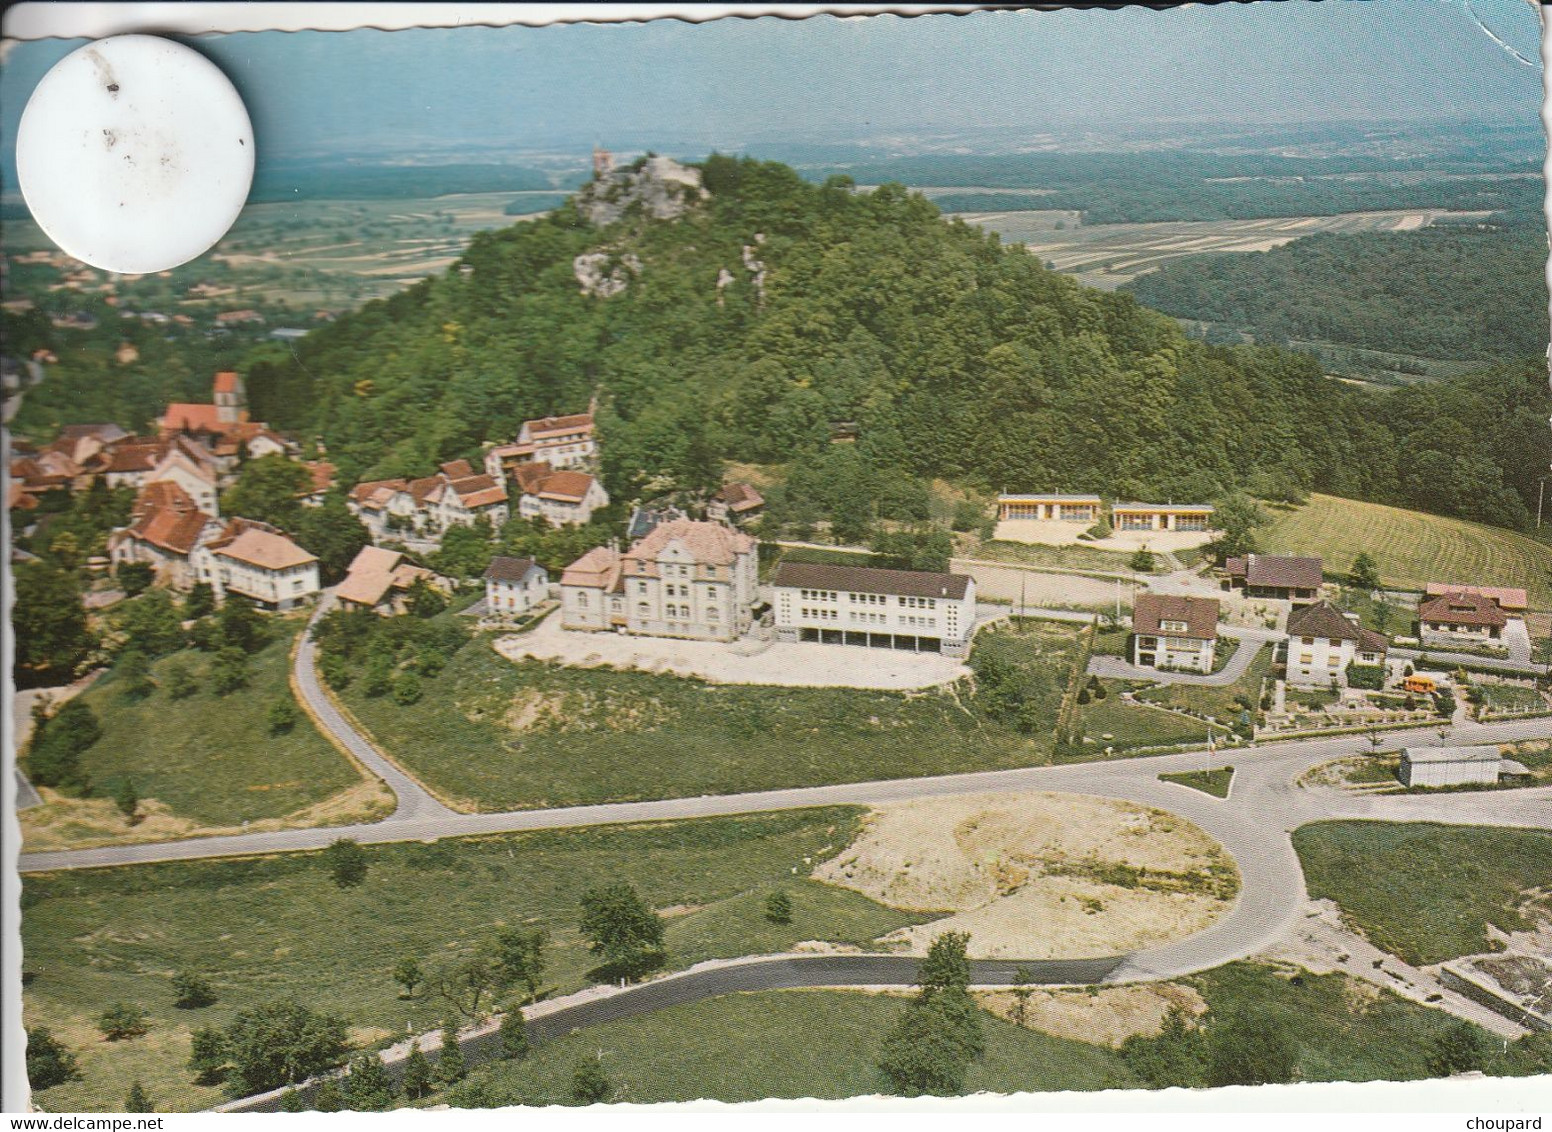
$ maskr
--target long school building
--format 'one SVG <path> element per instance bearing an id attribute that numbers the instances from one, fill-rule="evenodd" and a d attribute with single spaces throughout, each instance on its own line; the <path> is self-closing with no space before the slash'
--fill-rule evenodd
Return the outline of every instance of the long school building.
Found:
<path id="1" fill-rule="evenodd" d="M 847 644 L 910 651 L 929 651 L 957 657 L 966 655 L 974 628 L 976 595 L 974 580 L 967 575 L 783 562 L 771 580 L 775 639 L 779 641 Z"/>

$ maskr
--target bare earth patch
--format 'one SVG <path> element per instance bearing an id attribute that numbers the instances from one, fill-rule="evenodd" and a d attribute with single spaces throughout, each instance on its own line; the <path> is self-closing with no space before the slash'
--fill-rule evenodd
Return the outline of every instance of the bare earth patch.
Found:
<path id="1" fill-rule="evenodd" d="M 978 1004 L 997 1016 L 1053 1036 L 1117 1048 L 1131 1036 L 1155 1037 L 1161 1032 L 1164 1019 L 1173 1007 L 1194 1018 L 1206 1013 L 1207 1003 L 1194 988 L 1165 983 L 1099 988 L 1092 993 L 1085 991 L 1032 989 L 1020 1015 L 1018 996 L 1009 991 L 974 991 Z"/>
<path id="2" fill-rule="evenodd" d="M 815 879 L 849 888 L 901 910 L 945 912 L 944 918 L 897 931 L 884 939 L 923 954 L 933 938 L 950 930 L 970 933 L 969 954 L 979 958 L 1039 959 L 1110 956 L 1196 933 L 1227 911 L 1238 889 L 1237 871 L 1221 847 L 1201 830 L 1173 814 L 1126 802 L 1080 795 L 1029 793 L 922 799 L 878 808 L 870 815 L 865 832 L 846 850 L 814 871 Z"/>
<path id="3" fill-rule="evenodd" d="M 245 826 L 209 826 L 171 812 L 165 804 L 153 798 L 140 801 L 141 820 L 131 827 L 112 800 L 103 798 L 71 798 L 47 788 L 38 788 L 45 804 L 17 813 L 25 850 L 32 852 L 87 848 L 102 845 L 143 843 L 370 822 L 386 816 L 393 810 L 393 795 L 380 780 L 373 778 L 359 782 L 308 807 L 280 817 L 253 821 Z"/>

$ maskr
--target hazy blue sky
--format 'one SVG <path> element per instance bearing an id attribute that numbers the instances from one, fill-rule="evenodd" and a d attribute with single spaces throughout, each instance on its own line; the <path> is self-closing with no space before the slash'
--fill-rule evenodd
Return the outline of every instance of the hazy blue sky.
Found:
<path id="1" fill-rule="evenodd" d="M 231 35 L 194 40 L 239 83 L 255 120 L 261 157 L 324 148 L 469 141 L 577 149 L 593 144 L 644 144 L 652 139 L 730 148 L 771 135 L 870 135 L 997 126 L 1031 131 L 1132 117 L 1267 120 L 1391 119 L 1478 116 L 1533 123 L 1540 98 L 1540 73 L 1515 61 L 1470 19 L 1461 0 L 1290 0 L 1155 12 L 1145 10 L 979 13 L 962 16 L 725 20 L 697 26 L 667 19 L 643 25 Z M 0 122 L 8 146 L 26 94 L 48 66 L 76 44 L 49 41 L 15 45 L 0 76 Z"/>

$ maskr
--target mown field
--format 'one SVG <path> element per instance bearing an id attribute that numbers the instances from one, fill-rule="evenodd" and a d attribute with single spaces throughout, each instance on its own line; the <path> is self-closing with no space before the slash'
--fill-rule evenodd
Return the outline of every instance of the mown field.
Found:
<path id="1" fill-rule="evenodd" d="M 1321 555 L 1327 575 L 1346 574 L 1357 554 L 1366 551 L 1375 558 L 1385 586 L 1420 591 L 1428 581 L 1462 582 L 1527 588 L 1533 608 L 1552 609 L 1552 547 L 1504 529 L 1382 505 L 1312 493 L 1306 505 L 1274 513 L 1274 522 L 1261 532 L 1260 541 L 1265 552 Z"/>
<path id="2" fill-rule="evenodd" d="M 1375 945 L 1413 964 L 1432 963 L 1492 949 L 1487 936 L 1488 924 L 1509 932 L 1531 926 L 1519 910 L 1525 890 L 1552 885 L 1552 832 L 1443 826 L 1425 823 L 1402 824 L 1347 821 L 1315 823 L 1296 830 L 1292 840 L 1303 865 L 1311 897 L 1333 899 Z"/>
<path id="3" fill-rule="evenodd" d="M 27 876 L 23 891 L 24 1015 L 28 1025 L 46 1024 L 78 1054 L 85 1079 L 49 1089 L 38 1101 L 53 1112 L 118 1110 L 133 1079 L 141 1079 L 162 1110 L 192 1110 L 220 1100 L 219 1088 L 196 1086 L 185 1068 L 192 1028 L 225 1024 L 240 1009 L 287 995 L 347 1019 L 358 1042 L 438 1026 L 450 1008 L 423 989 L 405 1000 L 391 975 L 398 960 L 409 957 L 430 968 L 440 956 L 466 954 L 504 925 L 543 927 L 552 937 L 545 987 L 562 994 L 585 986 L 594 961 L 577 929 L 580 897 L 590 885 L 628 881 L 656 908 L 671 910 L 667 940 L 671 968 L 710 958 L 781 950 L 807 938 L 859 943 L 927 918 L 894 911 L 854 893 L 806 880 L 810 868 L 853 840 L 860 810 L 830 808 L 746 817 L 366 847 L 369 872 L 359 888 L 337 888 L 316 853 Z M 142 1038 L 107 1043 L 94 1024 L 108 1003 L 138 1004 L 150 1013 L 150 1031 Z M 201 973 L 213 983 L 219 1000 L 207 1009 L 175 1009 L 169 977 L 180 969 Z M 764 919 L 764 898 L 779 886 L 792 897 L 792 923 L 778 926 Z"/>
<path id="4" fill-rule="evenodd" d="M 101 721 L 102 737 L 82 754 L 82 764 L 93 785 L 92 799 L 60 800 L 22 814 L 29 849 L 41 848 L 40 837 L 52 845 L 83 842 L 119 834 L 178 836 L 206 827 L 225 828 L 282 817 L 322 804 L 349 789 L 353 794 L 340 803 L 351 811 L 378 792 L 299 710 L 296 723 L 287 733 L 272 733 L 267 716 L 272 703 L 289 697 L 289 651 L 301 623 L 274 622 L 283 634 L 249 659 L 249 686 L 221 697 L 209 688 L 208 672 L 213 655 L 188 648 L 176 655 L 194 676 L 199 689 L 184 699 L 174 699 L 160 686 L 143 700 L 129 700 L 111 672 L 80 696 Z M 149 816 L 143 825 L 131 831 L 111 801 L 124 778 L 131 780 Z M 172 656 L 154 662 L 151 677 L 164 682 Z"/>

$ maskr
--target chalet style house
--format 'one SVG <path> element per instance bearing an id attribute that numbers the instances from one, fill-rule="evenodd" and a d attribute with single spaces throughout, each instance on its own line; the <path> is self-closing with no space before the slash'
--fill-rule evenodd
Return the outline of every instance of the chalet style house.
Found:
<path id="1" fill-rule="evenodd" d="M 583 525 L 590 521 L 594 512 L 608 504 L 609 498 L 600 482 L 590 473 L 574 470 L 556 470 L 546 462 L 534 460 L 514 465 L 508 473 L 518 492 L 518 515 L 525 519 L 544 519 L 554 526 Z"/>
<path id="2" fill-rule="evenodd" d="M 591 406 L 586 413 L 524 421 L 514 443 L 496 446 L 485 454 L 485 473 L 499 481 L 517 465 L 526 462 L 541 462 L 557 469 L 570 468 L 585 468 L 593 465 L 597 454 L 595 435 L 594 412 Z"/>
<path id="3" fill-rule="evenodd" d="M 346 506 L 367 526 L 374 542 L 405 536 L 434 540 L 452 525 L 471 525 L 483 516 L 498 530 L 510 516 L 506 486 L 488 475 L 476 473 L 466 460 L 445 462 L 434 475 L 412 480 L 393 479 L 361 483 L 352 488 Z"/>
<path id="4" fill-rule="evenodd" d="M 1312 602 L 1318 598 L 1323 579 L 1322 560 L 1317 557 L 1276 556 L 1251 553 L 1245 556 L 1228 558 L 1225 563 L 1226 588 L 1238 589 L 1248 598 L 1283 600 L 1297 604 Z"/>
<path id="5" fill-rule="evenodd" d="M 1497 601 L 1481 592 L 1457 591 L 1424 598 L 1418 608 L 1418 635 L 1422 644 L 1436 646 L 1469 645 L 1495 647 L 1500 645 L 1509 617 Z"/>
<path id="6" fill-rule="evenodd" d="M 1425 598 L 1457 594 L 1467 594 L 1491 598 L 1509 618 L 1523 617 L 1528 607 L 1528 593 L 1524 588 L 1468 585 L 1449 583 L 1428 582 L 1425 589 Z"/>
<path id="7" fill-rule="evenodd" d="M 343 609 L 373 609 L 386 616 L 403 612 L 410 589 L 419 582 L 445 593 L 452 589 L 448 580 L 428 569 L 409 562 L 401 552 L 369 545 L 362 548 L 352 561 L 346 576 L 336 589 L 336 598 Z"/>
<path id="8" fill-rule="evenodd" d="M 549 576 L 546 570 L 530 557 L 495 556 L 484 575 L 486 587 L 486 606 L 490 615 L 500 618 L 511 618 L 525 614 L 547 599 L 549 592 Z"/>
<path id="9" fill-rule="evenodd" d="M 595 547 L 565 569 L 561 577 L 562 628 L 597 631 L 613 629 L 632 634 L 732 642 L 751 628 L 757 583 L 757 543 L 752 537 L 718 523 L 679 519 L 660 524 L 622 555 L 612 547 Z"/>
<path id="10" fill-rule="evenodd" d="M 958 658 L 967 654 L 975 623 L 976 585 L 968 575 L 782 562 L 772 578 L 775 638 L 779 641 L 849 644 L 914 651 L 931 651 Z"/>
<path id="11" fill-rule="evenodd" d="M 1097 495 L 1067 494 L 1001 494 L 997 502 L 999 520 L 1071 521 L 1092 524 L 1101 517 L 1103 506 L 1102 498 Z"/>
<path id="12" fill-rule="evenodd" d="M 1131 502 L 1114 504 L 1111 509 L 1111 526 L 1117 532 L 1159 531 L 1180 532 L 1206 532 L 1211 530 L 1215 508 L 1207 504 L 1155 504 Z"/>
<path id="13" fill-rule="evenodd" d="M 1213 599 L 1145 593 L 1136 598 L 1133 615 L 1132 663 L 1140 667 L 1210 673 L 1214 667 L 1220 603 Z"/>
<path id="14" fill-rule="evenodd" d="M 1390 641 L 1384 635 L 1361 628 L 1356 616 L 1345 613 L 1329 602 L 1321 601 L 1292 610 L 1286 626 L 1286 680 L 1291 685 L 1309 687 L 1346 686 L 1348 665 L 1378 666 L 1384 664 Z"/>

